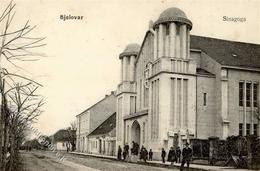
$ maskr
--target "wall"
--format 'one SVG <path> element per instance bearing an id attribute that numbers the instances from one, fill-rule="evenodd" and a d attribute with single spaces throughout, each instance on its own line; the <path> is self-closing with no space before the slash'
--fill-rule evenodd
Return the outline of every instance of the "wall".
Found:
<path id="1" fill-rule="evenodd" d="M 238 135 L 239 131 L 238 126 L 239 128 L 239 123 L 243 123 L 243 117 L 244 109 L 243 107 L 239 107 L 239 82 L 240 80 L 244 80 L 258 82 L 258 107 L 259 105 L 259 101 L 260 97 L 259 90 L 260 76 L 260 72 L 253 72 L 240 70 L 228 69 L 228 120 L 230 121 L 229 128 L 229 135 Z M 247 118 L 246 116 L 247 123 L 251 123 L 251 118 L 253 114 L 253 122 L 257 125 L 258 121 L 255 116 L 254 111 L 252 113 L 251 107 L 247 107 Z M 257 111 L 257 108 L 252 109 Z"/>
<path id="2" fill-rule="evenodd" d="M 112 93 L 101 101 L 99 102 L 95 105 L 89 109 L 90 113 L 90 123 L 89 132 L 91 132 L 95 129 L 103 122 L 109 117 L 116 112 L 116 98 L 115 94 Z"/>
<path id="3" fill-rule="evenodd" d="M 214 136 L 214 117 L 216 113 L 216 109 L 215 106 L 216 102 L 215 93 L 215 78 L 208 77 L 202 76 L 198 76 L 197 79 L 197 127 L 197 138 L 202 139 L 208 139 L 208 137 L 213 136 Z M 204 105 L 204 93 L 206 93 L 206 105 Z"/>
<path id="4" fill-rule="evenodd" d="M 88 152 L 89 148 L 89 144 L 87 135 L 93 131 L 95 129 L 103 122 L 114 113 L 116 112 L 116 97 L 113 91 L 111 94 L 106 96 L 105 98 L 95 104 L 79 115 L 77 117 L 77 141 L 76 139 L 77 147 L 77 151 L 86 152 Z"/>
<path id="5" fill-rule="evenodd" d="M 147 36 L 144 40 L 143 45 L 140 51 L 140 55 L 137 59 L 135 71 L 135 77 L 137 92 L 137 97 L 136 102 L 137 111 L 144 110 L 142 109 L 146 108 L 148 107 L 144 107 L 144 83 L 145 81 L 144 72 L 146 68 L 147 63 L 153 61 L 153 41 L 154 37 L 152 33 L 148 32 L 147 35 Z M 143 81 L 140 81 L 141 80 Z"/>

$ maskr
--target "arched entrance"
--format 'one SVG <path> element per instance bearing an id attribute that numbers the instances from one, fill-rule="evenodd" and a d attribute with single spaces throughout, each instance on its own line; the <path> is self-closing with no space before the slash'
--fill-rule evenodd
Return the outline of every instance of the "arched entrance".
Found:
<path id="1" fill-rule="evenodd" d="M 131 132 L 132 137 L 132 141 L 134 141 L 136 143 L 140 146 L 140 138 L 141 134 L 140 136 L 141 132 L 140 125 L 138 122 L 139 121 L 134 121 L 132 125 Z"/>

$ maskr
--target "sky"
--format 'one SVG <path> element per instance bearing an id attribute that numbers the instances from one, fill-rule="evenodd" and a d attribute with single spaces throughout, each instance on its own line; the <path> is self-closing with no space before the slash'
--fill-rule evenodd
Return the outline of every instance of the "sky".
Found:
<path id="1" fill-rule="evenodd" d="M 27 75 L 44 85 L 39 91 L 44 97 L 46 103 L 43 108 L 44 111 L 34 126 L 43 134 L 50 135 L 54 133 L 60 129 L 68 127 L 70 123 L 76 120 L 75 116 L 103 98 L 117 87 L 119 83 L 120 71 L 120 64 L 119 55 L 129 43 L 136 43 L 141 44 L 148 27 L 150 20 L 156 21 L 162 11 L 170 7 L 178 7 L 184 11 L 193 24 L 191 34 L 222 39 L 260 44 L 260 1 L 256 0 L 154 0 L 48 0 L 13 0 L 16 4 L 15 10 L 16 14 L 14 21 L 16 27 L 22 26 L 28 19 L 31 25 L 37 25 L 32 35 L 40 37 L 47 37 L 44 41 L 47 45 L 38 49 L 37 52 L 44 53 L 46 57 L 41 58 L 41 60 L 36 62 L 29 62 L 21 64 Z M 68 15 L 83 16 L 83 20 L 70 20 L 64 21 L 60 19 L 60 15 Z M 247 18 L 245 22 L 241 22 L 223 21 L 223 16 Z M 0 10 L 2 11 L 8 0 L 0 0 Z"/>

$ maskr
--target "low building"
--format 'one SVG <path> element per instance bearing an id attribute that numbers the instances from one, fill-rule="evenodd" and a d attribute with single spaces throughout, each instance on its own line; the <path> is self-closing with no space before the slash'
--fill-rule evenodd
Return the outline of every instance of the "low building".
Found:
<path id="1" fill-rule="evenodd" d="M 55 150 L 68 151 L 66 150 L 72 151 L 72 147 L 73 148 L 72 144 L 75 143 L 75 140 L 72 140 L 75 138 L 76 130 L 68 130 L 62 129 L 58 131 L 52 136 L 51 135 L 51 140 L 54 148 Z"/>
<path id="2" fill-rule="evenodd" d="M 97 154 L 101 154 L 113 156 L 115 155 L 116 147 L 116 113 L 114 113 L 108 118 L 92 132 L 88 135 L 89 144 L 89 152 L 92 153 Z"/>
<path id="3" fill-rule="evenodd" d="M 89 151 L 89 147 L 88 134 L 92 132 L 109 117 L 116 112 L 116 96 L 114 91 L 112 91 L 111 94 L 105 96 L 104 98 L 88 108 L 84 111 L 76 116 L 77 120 L 76 119 L 77 125 L 77 129 L 76 138 L 77 136 L 76 145 L 76 150 L 80 152 L 91 152 Z"/>

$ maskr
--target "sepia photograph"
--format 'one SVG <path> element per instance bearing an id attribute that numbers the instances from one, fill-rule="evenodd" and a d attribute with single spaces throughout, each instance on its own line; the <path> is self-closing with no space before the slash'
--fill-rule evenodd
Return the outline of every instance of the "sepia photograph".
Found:
<path id="1" fill-rule="evenodd" d="M 0 0 L 0 148 L 0 171 L 171 171 L 249 171 L 260 170 L 260 0 L 254 0 L 55 0 Z"/>

